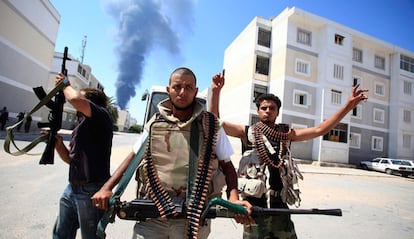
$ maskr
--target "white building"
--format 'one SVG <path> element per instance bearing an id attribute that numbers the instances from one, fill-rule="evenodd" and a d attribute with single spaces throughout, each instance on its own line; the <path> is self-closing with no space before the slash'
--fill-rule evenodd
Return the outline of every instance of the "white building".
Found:
<path id="1" fill-rule="evenodd" d="M 311 127 L 320 123 L 344 105 L 355 83 L 361 83 L 363 88 L 369 88 L 369 101 L 361 104 L 344 118 L 338 126 L 325 136 L 303 142 L 293 142 L 292 151 L 294 157 L 308 160 L 349 164 L 357 164 L 361 161 L 378 156 L 385 156 L 414 159 L 414 94 L 413 90 L 414 80 L 414 53 L 408 51 L 339 24 L 294 7 L 285 9 L 277 18 L 267 19 L 255 17 L 233 42 L 226 49 L 224 57 L 224 68 L 226 72 L 226 84 L 222 91 L 220 103 L 221 118 L 236 123 L 249 125 L 258 121 L 254 100 L 260 93 L 273 93 L 281 99 L 282 105 L 277 122 L 289 123 L 292 128 Z"/>
<path id="2" fill-rule="evenodd" d="M 124 132 L 128 132 L 128 131 L 131 126 L 136 124 L 136 122 L 131 116 L 128 110 L 121 110 L 119 107 L 118 109 L 118 122 L 117 120 L 118 131 Z"/>
<path id="3" fill-rule="evenodd" d="M 67 75 L 72 87 L 75 89 L 79 90 L 86 87 L 96 88 L 104 91 L 104 87 L 95 77 L 92 73 L 92 70 L 90 66 L 83 64 L 78 60 L 73 57 L 70 53 L 70 49 L 68 49 L 68 57 L 71 60 L 66 60 L 65 66 L 66 64 Z M 63 54 L 62 52 L 55 52 L 49 77 L 48 86 L 45 90 L 47 92 L 51 91 L 55 86 L 55 78 L 57 73 L 61 72 L 62 68 Z M 64 109 L 62 120 L 62 128 L 67 129 L 73 129 L 77 122 L 76 111 L 71 104 L 65 102 Z"/>
<path id="4" fill-rule="evenodd" d="M 30 111 L 39 101 L 34 92 L 33 88 L 42 86 L 46 94 L 54 88 L 55 76 L 61 69 L 64 48 L 54 50 L 60 22 L 60 15 L 49 0 L 28 1 L 16 0 L 2 0 L 0 4 L 0 107 L 6 106 L 9 111 L 9 121 L 7 126 L 16 123 L 17 113 Z M 103 85 L 93 76 L 91 67 L 82 63 L 71 55 L 72 49 L 69 49 L 69 56 L 71 60 L 66 62 L 66 67 L 68 71 L 68 76 L 72 86 L 77 89 L 85 87 L 91 87 L 104 90 Z M 76 110 L 69 104 L 65 104 L 62 122 L 62 129 L 72 129 L 76 123 Z M 47 122 L 51 110 L 44 106 L 32 114 L 33 122 L 31 130 L 37 130 L 36 122 Z"/>
<path id="5" fill-rule="evenodd" d="M 60 19 L 60 15 L 48 0 L 30 1 L 4 0 L 0 2 L 0 107 L 7 106 L 9 112 L 9 119 L 8 126 L 17 122 L 16 117 L 19 112 L 27 112 L 33 108 L 39 100 L 34 93 L 33 87 L 44 86 L 48 85 L 50 67 L 51 67 Z M 34 122 L 47 120 L 48 110 L 44 107 L 32 115 Z M 38 128 L 33 123 L 31 130 Z"/>

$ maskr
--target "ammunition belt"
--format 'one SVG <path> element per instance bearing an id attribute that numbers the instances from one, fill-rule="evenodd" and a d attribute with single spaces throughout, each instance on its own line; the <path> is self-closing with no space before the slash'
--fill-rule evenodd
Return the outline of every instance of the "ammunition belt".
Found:
<path id="1" fill-rule="evenodd" d="M 257 152 L 261 161 L 262 161 L 269 166 L 275 168 L 280 168 L 283 163 L 282 158 L 287 152 L 287 148 L 290 140 L 287 133 L 289 130 L 289 126 L 286 124 L 282 124 L 276 125 L 276 129 L 272 128 L 261 122 L 257 122 L 257 123 L 253 125 L 253 132 L 255 140 L 255 144 Z M 263 139 L 263 135 L 267 137 L 270 140 L 276 142 L 280 142 L 280 149 L 278 155 L 279 162 L 276 162 L 269 157 L 267 149 Z"/>
<path id="2" fill-rule="evenodd" d="M 187 231 L 186 238 L 197 238 L 200 220 L 204 207 L 205 203 L 207 199 L 208 187 L 211 180 L 212 170 L 212 165 L 209 163 L 216 158 L 215 149 L 217 138 L 217 132 L 219 128 L 219 124 L 214 115 L 208 112 L 203 112 L 202 123 L 204 134 L 202 149 L 198 161 L 197 173 L 193 189 L 192 189 L 190 198 L 187 209 Z M 175 217 L 179 215 L 173 202 L 171 197 L 162 185 L 159 178 L 151 156 L 150 147 L 151 140 L 149 140 L 147 146 L 145 158 L 145 173 L 150 196 L 157 207 L 161 218 Z"/>

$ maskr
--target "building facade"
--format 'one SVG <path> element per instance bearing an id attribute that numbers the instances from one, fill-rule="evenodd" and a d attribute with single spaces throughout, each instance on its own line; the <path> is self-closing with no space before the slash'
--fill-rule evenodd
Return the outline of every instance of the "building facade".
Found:
<path id="1" fill-rule="evenodd" d="M 88 65 L 82 64 L 79 60 L 74 58 L 70 53 L 70 49 L 68 49 L 68 58 L 71 60 L 66 60 L 65 64 L 67 72 L 67 76 L 69 79 L 73 88 L 79 90 L 87 87 L 99 89 L 104 91 L 104 87 L 96 78 L 92 73 L 92 68 Z M 49 76 L 48 86 L 46 91 L 48 92 L 52 90 L 55 86 L 55 80 L 56 74 L 62 71 L 63 53 L 61 52 L 55 52 Z M 72 129 L 76 126 L 77 122 L 76 109 L 70 104 L 65 103 L 64 107 L 64 111 L 62 117 L 62 129 Z"/>
<path id="2" fill-rule="evenodd" d="M 27 1 L 9 0 L 0 0 L 0 7 L 0 107 L 6 106 L 9 111 L 9 121 L 7 125 L 13 124 L 17 122 L 17 114 L 20 112 L 29 112 L 35 105 L 39 101 L 33 91 L 33 87 L 44 86 L 48 85 L 50 67 L 51 67 L 60 19 L 60 15 L 48 0 L 30 1 L 30 5 Z M 44 107 L 32 115 L 33 122 L 47 120 L 48 110 Z M 30 130 L 38 128 L 34 124 Z"/>
<path id="3" fill-rule="evenodd" d="M 17 116 L 19 112 L 28 113 L 40 101 L 34 92 L 34 87 L 43 87 L 46 94 L 55 87 L 55 76 L 61 69 L 64 48 L 54 50 L 60 22 L 60 15 L 49 0 L 30 1 L 16 0 L 0 0 L 0 108 L 7 106 L 9 113 L 9 119 L 7 126 L 17 123 Z M 66 61 L 66 67 L 71 85 L 76 89 L 90 87 L 104 90 L 104 87 L 92 73 L 91 67 L 81 62 L 70 54 L 72 49 L 68 49 L 70 60 Z M 69 104 L 65 104 L 62 122 L 62 129 L 73 129 L 77 123 L 76 110 Z M 39 130 L 36 123 L 41 122 L 48 122 L 50 110 L 45 106 L 32 114 L 33 121 L 31 131 Z M 123 123 L 123 127 L 129 127 L 130 118 L 128 112 L 125 117 L 129 120 Z"/>
<path id="4" fill-rule="evenodd" d="M 294 142 L 291 146 L 293 157 L 311 161 L 340 163 L 357 165 L 360 161 L 382 156 L 414 159 L 414 123 L 413 119 L 414 105 L 413 85 L 414 81 L 414 54 L 408 51 L 329 20 L 294 7 L 285 9 L 279 16 L 271 19 L 255 17 L 225 51 L 223 67 L 226 71 L 226 84 L 222 91 L 220 103 L 221 118 L 232 122 L 249 125 L 258 121 L 257 112 L 254 100 L 261 93 L 273 93 L 281 99 L 282 105 L 277 122 L 289 123 L 292 128 L 306 128 L 319 124 L 345 104 L 353 86 L 358 83 L 368 90 L 369 100 L 359 105 L 351 112 L 332 130 L 325 136 L 302 142 Z"/>

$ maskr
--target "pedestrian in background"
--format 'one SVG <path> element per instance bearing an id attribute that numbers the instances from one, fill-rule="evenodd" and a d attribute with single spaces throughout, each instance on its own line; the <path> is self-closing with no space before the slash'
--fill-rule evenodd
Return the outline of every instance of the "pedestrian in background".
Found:
<path id="1" fill-rule="evenodd" d="M 4 130 L 5 128 L 5 126 L 8 120 L 9 113 L 6 106 L 5 105 L 1 111 L 0 118 L 0 122 L 1 130 Z"/>
<path id="2" fill-rule="evenodd" d="M 31 125 L 32 121 L 32 117 L 30 115 L 26 117 L 26 120 L 24 126 L 25 131 L 27 134 L 30 130 Z"/>
<path id="3" fill-rule="evenodd" d="M 20 132 L 21 127 L 23 124 L 24 123 L 19 121 L 22 121 L 24 118 L 24 114 L 23 112 L 19 112 L 19 114 L 17 116 L 17 122 L 21 122 L 17 125 L 17 131 Z"/>

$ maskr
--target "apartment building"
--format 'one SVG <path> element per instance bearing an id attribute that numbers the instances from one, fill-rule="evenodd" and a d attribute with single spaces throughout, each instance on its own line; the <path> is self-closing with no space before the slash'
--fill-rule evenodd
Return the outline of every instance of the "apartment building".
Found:
<path id="1" fill-rule="evenodd" d="M 99 89 L 104 91 L 104 87 L 97 79 L 92 73 L 92 68 L 88 65 L 82 64 L 80 61 L 70 54 L 70 49 L 68 49 L 68 58 L 70 59 L 65 61 L 65 67 L 67 71 L 67 75 L 70 81 L 73 88 L 79 90 L 83 88 L 88 87 Z M 49 76 L 48 87 L 49 91 L 55 87 L 55 80 L 56 74 L 62 71 L 63 56 L 63 52 L 55 52 L 52 63 Z M 67 129 L 73 129 L 77 124 L 76 119 L 77 121 L 76 111 L 71 104 L 64 104 L 64 111 L 62 117 L 62 128 Z"/>
<path id="2" fill-rule="evenodd" d="M 293 128 L 306 128 L 319 124 L 345 104 L 353 86 L 358 83 L 369 90 L 369 100 L 359 105 L 351 112 L 333 129 L 322 137 L 302 142 L 294 142 L 291 147 L 293 157 L 305 160 L 358 165 L 360 161 L 382 156 L 414 159 L 414 124 L 413 120 L 414 102 L 413 88 L 414 80 L 414 53 L 408 51 L 342 25 L 297 8 L 292 7 L 286 9 L 275 18 L 267 19 L 255 17 L 227 48 L 224 57 L 224 69 L 226 69 L 226 84 L 222 91 L 220 102 L 221 117 L 232 122 L 249 125 L 258 121 L 257 112 L 254 100 L 261 93 L 273 93 L 281 99 L 282 104 L 277 123 L 288 123 Z"/>
<path id="3" fill-rule="evenodd" d="M 0 5 L 0 107 L 6 106 L 10 110 L 8 126 L 17 122 L 16 116 L 20 112 L 27 112 L 31 110 L 39 100 L 34 93 L 33 87 L 44 86 L 48 85 L 50 67 L 52 63 L 60 19 L 60 15 L 48 0 L 30 1 L 30 5 L 27 1 L 21 1 L 1 0 Z M 44 107 L 32 115 L 33 121 L 35 122 L 47 120 L 48 110 Z M 33 125 L 30 130 L 38 128 Z"/>
<path id="4" fill-rule="evenodd" d="M 17 113 L 22 112 L 28 113 L 39 101 L 32 88 L 43 87 L 46 93 L 50 92 L 55 86 L 55 76 L 61 69 L 64 48 L 54 50 L 60 22 L 60 15 L 49 0 L 30 1 L 12 0 L 0 0 L 0 107 L 6 106 L 9 111 L 9 120 L 7 126 L 17 123 Z M 70 54 L 73 49 L 68 50 L 70 60 L 65 63 L 68 71 L 68 76 L 72 86 L 77 89 L 88 87 L 104 90 L 104 87 L 92 73 L 91 67 L 81 62 Z M 76 110 L 69 104 L 65 104 L 62 122 L 62 129 L 73 129 L 76 124 Z M 50 109 L 43 107 L 32 114 L 33 124 L 31 130 L 38 130 L 36 122 L 48 122 Z M 122 112 L 124 122 L 117 121 L 122 125 L 122 129 L 130 126 L 131 120 L 128 112 Z"/>

